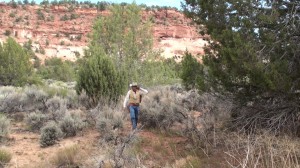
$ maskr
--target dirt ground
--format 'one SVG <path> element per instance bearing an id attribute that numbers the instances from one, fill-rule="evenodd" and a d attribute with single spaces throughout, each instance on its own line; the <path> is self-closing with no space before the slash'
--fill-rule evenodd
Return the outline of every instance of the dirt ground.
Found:
<path id="1" fill-rule="evenodd" d="M 98 148 L 96 147 L 99 137 L 99 133 L 95 130 L 87 130 L 80 134 L 75 137 L 63 139 L 56 144 L 52 146 L 44 148 L 41 148 L 39 144 L 39 134 L 30 132 L 26 130 L 26 126 L 22 123 L 13 123 L 13 125 L 10 136 L 10 140 L 6 144 L 4 148 L 11 152 L 13 156 L 8 167 L 11 168 L 24 168 L 41 167 L 41 164 L 45 164 L 51 161 L 51 159 L 56 152 L 60 149 L 66 147 L 77 145 L 83 153 L 82 156 L 89 154 Z"/>
<path id="2" fill-rule="evenodd" d="M 56 144 L 52 146 L 44 148 L 40 147 L 39 140 L 41 134 L 28 131 L 25 122 L 12 122 L 12 126 L 9 140 L 6 141 L 2 147 L 6 149 L 12 153 L 12 159 L 7 167 L 10 168 L 44 168 L 53 167 L 51 161 L 55 155 L 60 149 L 76 145 L 76 146 L 80 148 L 80 157 L 82 165 L 81 167 L 95 167 L 98 161 L 104 158 L 105 153 L 99 147 L 100 134 L 94 129 L 88 129 L 83 131 L 74 137 L 62 139 Z M 138 133 L 139 139 L 141 139 L 140 143 L 135 146 L 132 150 L 143 158 L 147 167 L 156 167 L 160 164 L 165 164 L 171 162 L 175 162 L 176 159 L 180 157 L 176 155 L 174 147 L 178 148 L 176 151 L 183 150 L 184 145 L 186 139 L 175 135 L 165 135 L 158 131 L 144 129 Z M 129 134 L 131 129 L 131 125 L 129 121 L 126 121 L 124 128 L 124 135 Z"/>

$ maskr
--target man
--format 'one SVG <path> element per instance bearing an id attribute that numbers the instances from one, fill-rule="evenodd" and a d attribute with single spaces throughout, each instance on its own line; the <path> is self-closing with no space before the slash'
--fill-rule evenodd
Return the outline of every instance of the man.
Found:
<path id="1" fill-rule="evenodd" d="M 137 128 L 138 119 L 139 107 L 140 104 L 142 99 L 142 95 L 147 94 L 148 92 L 147 90 L 142 88 L 138 87 L 138 84 L 134 82 L 129 86 L 131 86 L 131 90 L 129 90 L 125 98 L 124 103 L 123 105 L 124 109 L 129 108 L 131 121 L 132 123 L 132 128 L 133 130 Z"/>

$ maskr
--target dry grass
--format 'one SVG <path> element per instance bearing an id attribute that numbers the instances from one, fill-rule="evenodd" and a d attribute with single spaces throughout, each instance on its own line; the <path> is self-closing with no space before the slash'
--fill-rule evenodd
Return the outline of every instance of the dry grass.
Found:
<path id="1" fill-rule="evenodd" d="M 5 149 L 1 149 L 0 147 L 0 167 L 4 167 L 5 165 L 9 163 L 12 158 L 12 154 L 6 150 Z"/>
<path id="2" fill-rule="evenodd" d="M 51 163 L 52 162 L 56 167 L 74 167 L 79 166 L 80 162 L 80 150 L 78 146 L 74 145 L 72 146 L 66 147 L 58 151 L 52 159 Z"/>
<path id="3" fill-rule="evenodd" d="M 266 133 L 259 135 L 243 135 L 234 133 L 229 137 L 223 140 L 226 146 L 225 155 L 226 161 L 230 167 L 240 167 L 244 168 L 249 167 L 255 167 L 259 168 L 261 167 L 284 168 L 300 167 L 300 150 L 299 152 L 300 143 L 299 139 L 293 139 L 290 137 L 278 137 Z"/>
<path id="4" fill-rule="evenodd" d="M 138 158 L 142 165 L 144 165 L 147 167 L 162 167 L 167 166 L 171 164 L 177 160 L 187 156 L 187 152 L 185 150 L 186 142 L 186 138 L 175 134 L 171 135 L 167 135 L 159 131 L 148 131 L 140 134 L 137 140 L 133 143 L 131 148 L 126 152 L 133 157 Z"/>

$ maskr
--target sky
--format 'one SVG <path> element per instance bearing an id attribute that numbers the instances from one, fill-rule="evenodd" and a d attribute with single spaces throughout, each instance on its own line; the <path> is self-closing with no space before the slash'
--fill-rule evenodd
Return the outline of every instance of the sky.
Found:
<path id="1" fill-rule="evenodd" d="M 184 0 L 135 0 L 136 3 L 139 4 L 145 4 L 149 6 L 156 5 L 162 6 L 166 6 L 177 7 L 179 9 L 181 8 L 181 4 L 180 2 Z M 132 3 L 133 1 L 134 0 L 89 0 L 92 2 L 105 1 L 117 3 L 125 2 L 128 3 Z M 10 0 L 0 0 L 0 2 L 8 2 L 12 0 Z M 39 3 L 43 0 L 35 0 L 35 2 Z M 77 0 L 80 1 L 86 1 L 84 0 Z M 15 0 L 16 2 L 19 0 Z M 49 0 L 50 2 L 53 0 Z M 30 3 L 31 0 L 29 0 Z M 20 0 L 22 1 L 24 0 Z"/>
<path id="2" fill-rule="evenodd" d="M 169 6 L 174 7 L 181 8 L 181 4 L 180 2 L 184 0 L 135 0 L 136 3 L 138 4 L 142 4 L 142 3 L 147 5 L 149 6 L 154 5 L 165 6 Z M 123 2 L 132 3 L 133 1 L 134 0 L 109 0 L 107 1 L 119 3 Z"/>

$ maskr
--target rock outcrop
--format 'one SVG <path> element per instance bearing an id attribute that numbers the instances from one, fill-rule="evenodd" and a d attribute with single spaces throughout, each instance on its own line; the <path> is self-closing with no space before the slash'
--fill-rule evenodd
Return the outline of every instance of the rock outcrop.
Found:
<path id="1" fill-rule="evenodd" d="M 52 57 L 58 57 L 63 59 L 74 60 L 79 56 L 82 56 L 84 51 L 87 47 L 88 43 L 88 33 L 91 32 L 93 22 L 98 15 L 109 15 L 108 11 L 104 11 L 100 12 L 92 8 L 77 8 L 70 12 L 70 9 L 64 6 L 53 6 L 46 8 L 42 6 L 32 6 L 28 5 L 15 8 L 1 3 L 0 8 L 0 42 L 5 40 L 9 34 L 17 40 L 22 45 L 30 39 L 37 54 L 42 60 Z M 179 11 L 161 9 L 163 10 L 143 10 L 142 15 L 144 19 L 152 17 L 151 18 L 154 25 L 153 29 L 154 37 L 154 49 L 159 49 L 162 51 L 162 55 L 167 58 L 176 58 L 179 62 L 187 49 L 192 54 L 200 56 L 204 54 L 203 47 L 207 43 L 202 39 L 207 37 L 201 37 L 197 31 L 197 27 Z M 64 19 L 64 17 L 74 17 L 72 20 Z"/>

